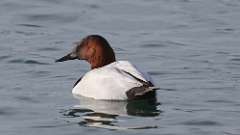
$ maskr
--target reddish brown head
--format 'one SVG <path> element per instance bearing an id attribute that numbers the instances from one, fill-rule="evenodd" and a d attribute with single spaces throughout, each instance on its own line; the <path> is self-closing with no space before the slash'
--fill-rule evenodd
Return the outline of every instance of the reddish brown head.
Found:
<path id="1" fill-rule="evenodd" d="M 65 56 L 55 61 L 58 62 L 62 62 L 64 61 L 77 59 L 81 60 L 85 60 L 89 62 L 91 66 L 92 69 L 104 66 L 113 62 L 116 61 L 114 52 L 113 50 L 106 39 L 99 35 L 90 35 L 86 37 L 80 42 L 76 42 L 77 46 L 74 48 L 72 52 Z"/>

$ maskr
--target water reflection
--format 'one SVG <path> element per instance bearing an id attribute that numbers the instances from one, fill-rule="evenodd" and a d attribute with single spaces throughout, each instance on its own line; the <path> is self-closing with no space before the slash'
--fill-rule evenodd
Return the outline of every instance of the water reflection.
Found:
<path id="1" fill-rule="evenodd" d="M 77 96 L 73 96 L 80 101 L 80 103 L 72 108 L 63 112 L 62 112 L 65 117 L 70 118 L 78 118 L 79 122 L 77 123 L 81 126 L 89 126 L 105 128 L 110 129 L 137 129 L 156 128 L 157 126 L 156 125 L 150 126 L 152 125 L 136 126 L 133 125 L 125 127 L 126 123 L 125 122 L 124 126 L 120 126 L 121 121 L 125 119 L 129 120 L 130 117 L 135 116 L 134 118 L 140 118 L 142 117 L 147 118 L 154 117 L 158 116 L 161 112 L 158 108 L 158 105 L 161 105 L 155 99 L 149 100 L 127 101 L 129 102 L 117 101 L 107 101 L 95 100 L 84 97 Z"/>

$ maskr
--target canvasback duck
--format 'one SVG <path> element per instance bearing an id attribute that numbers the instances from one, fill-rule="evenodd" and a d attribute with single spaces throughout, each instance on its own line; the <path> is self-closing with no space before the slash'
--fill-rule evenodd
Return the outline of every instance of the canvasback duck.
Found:
<path id="1" fill-rule="evenodd" d="M 151 78 L 148 74 L 142 71 L 134 65 L 128 61 L 116 61 L 114 52 L 106 39 L 99 35 L 90 35 L 84 38 L 83 38 L 81 42 L 76 42 L 77 46 L 73 50 L 73 51 L 68 54 L 60 59 L 56 60 L 56 62 L 60 62 L 77 59 L 80 60 L 86 60 L 91 66 L 91 70 L 83 76 L 76 82 L 72 91 L 73 94 L 87 97 L 96 99 L 107 100 L 124 100 L 143 99 L 156 98 L 156 93 L 155 90 L 159 89 L 155 87 Z"/>

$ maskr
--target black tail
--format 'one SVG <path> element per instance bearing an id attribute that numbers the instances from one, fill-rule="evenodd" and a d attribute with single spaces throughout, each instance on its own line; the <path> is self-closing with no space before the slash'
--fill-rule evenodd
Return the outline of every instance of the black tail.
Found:
<path id="1" fill-rule="evenodd" d="M 138 78 L 130 73 L 126 71 L 122 70 L 125 73 L 129 75 L 135 79 L 143 85 L 141 86 L 132 88 L 126 92 L 126 94 L 128 98 L 128 99 L 132 100 L 133 99 L 145 99 L 156 98 L 156 92 L 154 92 L 160 88 L 158 88 L 154 87 L 153 83 L 149 81 L 147 82 L 139 78 Z"/>

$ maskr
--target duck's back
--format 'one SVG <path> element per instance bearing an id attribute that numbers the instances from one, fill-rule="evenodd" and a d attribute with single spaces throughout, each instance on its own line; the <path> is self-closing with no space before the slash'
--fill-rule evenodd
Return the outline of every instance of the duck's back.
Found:
<path id="1" fill-rule="evenodd" d="M 100 68 L 94 69 L 90 71 L 83 76 L 81 80 L 72 90 L 73 94 L 81 95 L 84 96 L 96 99 L 111 100 L 127 100 L 128 98 L 126 94 L 127 91 L 135 87 L 141 87 L 143 84 L 136 79 L 137 78 L 146 82 L 152 82 L 151 78 L 145 73 L 141 71 L 135 66 L 129 62 L 127 61 L 119 61 L 115 62 Z"/>

